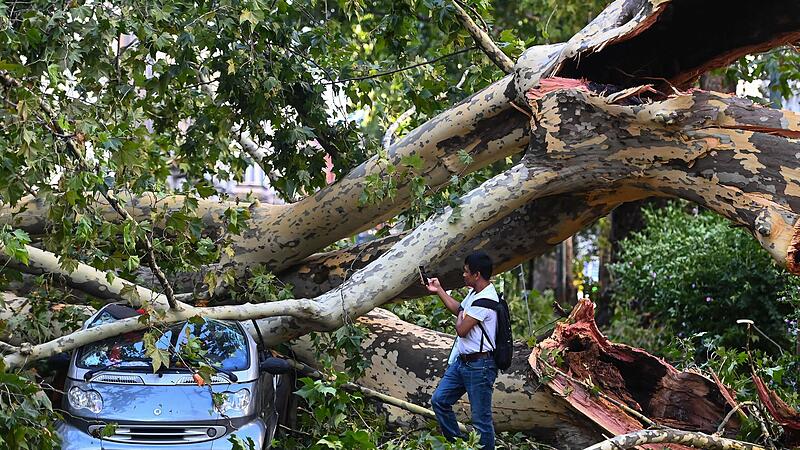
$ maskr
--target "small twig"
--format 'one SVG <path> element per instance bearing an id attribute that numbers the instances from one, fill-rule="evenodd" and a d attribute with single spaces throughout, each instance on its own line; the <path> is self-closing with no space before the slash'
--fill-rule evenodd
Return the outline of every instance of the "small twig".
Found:
<path id="1" fill-rule="evenodd" d="M 416 107 L 412 105 L 412 107 L 403 112 L 387 129 L 382 140 L 382 145 L 384 149 L 388 149 L 391 145 L 395 134 L 397 130 L 401 124 L 412 116 L 416 111 Z"/>
<path id="2" fill-rule="evenodd" d="M 553 300 L 553 301 L 552 305 L 555 312 L 562 317 L 565 318 L 569 317 L 569 315 L 564 309 L 558 302 L 557 300 Z"/>
<path id="3" fill-rule="evenodd" d="M 735 413 L 741 410 L 745 406 L 754 405 L 754 402 L 750 401 L 746 401 L 739 404 L 728 413 L 724 418 L 718 427 L 714 435 L 721 435 L 723 431 L 725 426 Z"/>
<path id="4" fill-rule="evenodd" d="M 479 19 L 482 25 L 482 29 L 488 33 L 489 31 L 489 26 L 483 18 L 474 7 L 460 0 L 454 0 L 463 8 L 467 9 Z"/>
<path id="5" fill-rule="evenodd" d="M 340 84 L 352 81 L 359 81 L 389 75 L 422 66 L 433 64 L 441 60 L 477 49 L 477 45 L 472 47 L 465 48 L 445 55 L 408 66 L 375 74 L 357 77 L 324 82 L 321 84 L 329 85 L 336 84 Z"/>
<path id="6" fill-rule="evenodd" d="M 765 417 L 762 412 L 760 408 L 757 406 L 752 409 L 753 416 L 755 417 L 760 427 L 765 441 L 767 445 L 770 449 L 775 450 L 776 448 L 766 422 Z"/>
<path id="7" fill-rule="evenodd" d="M 299 430 L 291 428 L 283 424 L 278 424 L 281 428 L 289 432 L 296 434 L 302 435 L 310 438 L 315 437 L 309 433 Z"/>
<path id="8" fill-rule="evenodd" d="M 456 12 L 457 19 L 473 38 L 478 47 L 485 53 L 490 60 L 504 72 L 508 74 L 512 73 L 514 69 L 514 62 L 498 47 L 487 33 L 478 26 L 461 6 L 457 0 L 454 0 L 453 5 Z"/>

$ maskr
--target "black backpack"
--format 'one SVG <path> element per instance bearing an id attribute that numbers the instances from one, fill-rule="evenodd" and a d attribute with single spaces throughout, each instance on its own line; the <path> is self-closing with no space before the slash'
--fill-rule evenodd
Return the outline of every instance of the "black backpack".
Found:
<path id="1" fill-rule="evenodd" d="M 486 308 L 494 310 L 497 314 L 497 319 L 493 357 L 499 370 L 505 370 L 509 368 L 512 362 L 513 350 L 513 341 L 508 304 L 500 293 L 498 302 L 488 299 L 483 298 L 475 300 L 472 305 Z M 483 336 L 490 342 L 488 335 L 481 322 L 477 322 L 483 334 L 481 345 L 482 349 Z"/>

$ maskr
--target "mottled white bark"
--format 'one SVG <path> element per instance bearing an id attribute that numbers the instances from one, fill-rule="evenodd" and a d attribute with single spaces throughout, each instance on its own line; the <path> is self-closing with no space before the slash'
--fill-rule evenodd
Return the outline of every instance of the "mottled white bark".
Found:
<path id="1" fill-rule="evenodd" d="M 83 263 L 78 263 L 76 269 L 70 272 L 62 268 L 58 256 L 30 245 L 25 246 L 29 259 L 28 264 L 24 264 L 4 254 L 4 246 L 0 242 L 0 262 L 8 266 L 13 267 L 22 272 L 33 274 L 52 274 L 61 277 L 67 285 L 101 299 L 118 300 L 124 301 L 136 307 L 141 306 L 146 303 L 157 309 L 165 309 L 168 304 L 165 296 L 150 289 L 135 284 Z"/>
<path id="2" fill-rule="evenodd" d="M 650 444 L 677 444 L 701 449 L 716 450 L 766 450 L 763 446 L 756 444 L 729 439 L 697 432 L 671 429 L 663 429 L 659 430 L 644 430 L 614 437 L 587 448 L 584 450 L 627 450 Z"/>

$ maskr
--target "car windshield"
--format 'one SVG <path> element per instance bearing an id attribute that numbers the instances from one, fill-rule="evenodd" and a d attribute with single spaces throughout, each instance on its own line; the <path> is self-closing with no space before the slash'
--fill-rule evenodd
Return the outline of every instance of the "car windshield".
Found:
<path id="1" fill-rule="evenodd" d="M 188 339 L 187 334 L 199 338 L 202 347 L 206 352 L 203 358 L 203 362 L 212 366 L 219 370 L 232 371 L 246 370 L 249 366 L 249 358 L 247 340 L 241 329 L 237 324 L 208 319 L 198 323 L 182 322 L 170 326 L 161 336 L 156 343 L 157 347 L 173 353 L 172 348 L 179 352 Z M 86 369 L 96 369 L 106 367 L 120 368 L 125 370 L 144 371 L 152 370 L 150 358 L 146 356 L 143 340 L 144 331 L 138 331 L 92 343 L 81 348 L 76 363 L 78 367 Z M 169 368 L 178 369 L 183 367 L 178 358 L 173 357 Z M 107 322 L 102 313 L 90 326 L 91 327 Z"/>

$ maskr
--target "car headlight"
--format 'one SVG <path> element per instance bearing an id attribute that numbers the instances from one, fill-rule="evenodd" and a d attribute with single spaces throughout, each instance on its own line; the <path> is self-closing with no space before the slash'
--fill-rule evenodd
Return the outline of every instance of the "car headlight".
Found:
<path id="1" fill-rule="evenodd" d="M 99 413 L 103 408 L 103 403 L 101 395 L 96 390 L 84 390 L 74 385 L 68 392 L 68 399 L 71 406 L 76 409 L 84 408 L 94 413 Z"/>
<path id="2" fill-rule="evenodd" d="M 245 412 L 249 409 L 251 401 L 250 391 L 246 389 L 242 389 L 234 393 L 228 392 L 223 393 L 221 402 L 217 404 L 216 408 L 218 411 L 223 413 L 230 410 Z"/>

